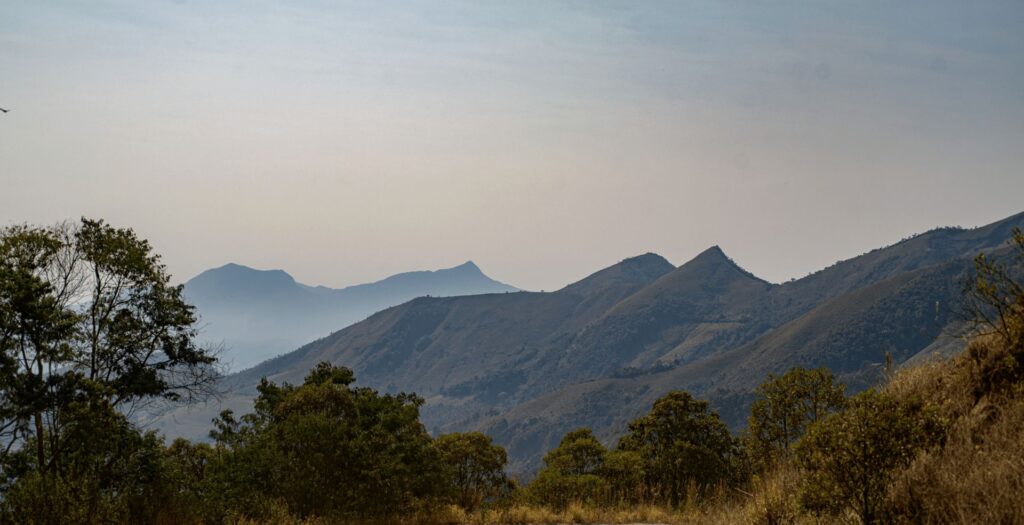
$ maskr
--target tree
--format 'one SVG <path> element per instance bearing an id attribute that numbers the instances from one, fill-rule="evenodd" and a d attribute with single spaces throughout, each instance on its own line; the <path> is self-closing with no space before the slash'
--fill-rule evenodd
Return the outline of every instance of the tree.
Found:
<path id="1" fill-rule="evenodd" d="M 38 467 L 32 445 L 35 437 L 28 438 L 28 446 L 11 454 L 7 472 L 14 480 L 5 490 L 0 509 L 0 522 L 45 524 L 138 523 L 153 523 L 168 518 L 168 510 L 182 507 L 175 504 L 176 483 L 168 474 L 163 456 L 163 442 L 152 432 L 143 434 L 121 413 L 100 396 L 83 396 L 64 407 L 62 415 L 60 468 L 48 471 Z"/>
<path id="2" fill-rule="evenodd" d="M 637 451 L 615 449 L 608 451 L 597 474 L 604 480 L 608 494 L 606 498 L 610 504 L 636 504 L 640 502 L 642 497 L 642 489 L 645 477 L 643 457 Z"/>
<path id="3" fill-rule="evenodd" d="M 748 442 L 754 463 L 765 469 L 779 457 L 788 454 L 791 445 L 804 434 L 808 426 L 841 408 L 845 404 L 844 385 L 836 384 L 830 371 L 824 368 L 809 370 L 797 367 L 790 370 L 781 376 L 770 375 L 756 390 L 756 398 L 752 405 L 748 423 Z"/>
<path id="4" fill-rule="evenodd" d="M 939 432 L 938 422 L 920 401 L 912 399 L 897 399 L 874 390 L 868 390 L 852 398 L 846 410 L 833 414 L 809 427 L 807 434 L 795 446 L 797 458 L 806 473 L 800 496 L 801 504 L 810 511 L 836 513 L 848 508 L 856 512 L 865 524 L 880 522 L 880 507 L 894 471 L 909 464 L 918 450 L 935 439 Z"/>
<path id="5" fill-rule="evenodd" d="M 215 475 L 229 493 L 226 506 L 244 514 L 260 514 L 262 502 L 282 500 L 290 511 L 301 517 L 322 516 L 343 519 L 402 515 L 436 499 L 444 485 L 440 460 L 428 434 L 418 418 L 422 399 L 410 394 L 382 395 L 372 389 L 352 387 L 354 379 L 351 370 L 322 362 L 306 376 L 302 386 L 280 385 L 262 380 L 254 412 L 237 421 L 229 411 L 220 416 L 213 435 L 229 452 L 222 470 Z"/>
<path id="6" fill-rule="evenodd" d="M 1004 257 L 989 257 L 982 253 L 975 258 L 975 276 L 967 283 L 966 296 L 967 314 L 979 332 L 994 335 L 1016 358 L 1019 364 L 1024 365 L 1024 284 L 1021 280 L 1024 275 L 1024 232 L 1019 228 L 1014 228 L 1010 241 L 1011 253 Z"/>
<path id="7" fill-rule="evenodd" d="M 557 470 L 562 475 L 580 476 L 594 474 L 601 468 L 607 449 L 595 438 L 590 428 L 581 428 L 569 432 L 562 438 L 558 447 L 546 454 L 543 460 L 547 467 Z"/>
<path id="8" fill-rule="evenodd" d="M 508 487 L 508 479 L 503 471 L 507 461 L 507 454 L 503 447 L 493 444 L 489 436 L 476 432 L 447 434 L 439 437 L 433 442 L 445 471 L 445 476 L 451 484 L 455 503 L 470 511 L 479 507 L 484 501 L 497 497 Z"/>
<path id="9" fill-rule="evenodd" d="M 0 432 L 5 448 L 3 465 L 10 454 L 31 445 L 34 453 L 34 467 L 43 476 L 67 476 L 72 470 L 66 455 L 79 444 L 63 438 L 76 420 L 74 407 L 97 403 L 124 414 L 151 400 L 188 401 L 208 393 L 216 377 L 213 352 L 195 345 L 194 309 L 183 300 L 181 286 L 171 286 L 169 275 L 147 241 L 138 238 L 131 230 L 112 228 L 101 221 L 82 219 L 78 225 L 63 224 L 48 228 L 16 226 L 0 230 Z"/>
<path id="10" fill-rule="evenodd" d="M 733 460 L 737 452 L 736 443 L 717 414 L 710 410 L 706 401 L 698 400 L 686 392 L 673 391 L 656 400 L 649 414 L 630 422 L 628 434 L 621 439 L 618 446 L 619 450 L 636 451 L 643 459 L 647 488 L 655 499 L 668 500 L 672 506 L 678 506 L 688 484 L 693 483 L 701 490 L 715 483 L 731 480 L 733 476 Z"/>
<path id="11" fill-rule="evenodd" d="M 541 503 L 557 507 L 563 507 L 574 501 L 596 502 L 605 491 L 605 483 L 599 473 L 603 465 L 607 450 L 587 427 L 568 432 L 561 440 L 558 446 L 546 454 L 543 459 L 545 466 L 528 488 L 534 499 Z"/>
<path id="12" fill-rule="evenodd" d="M 0 402 L 0 428 L 5 446 L 4 459 L 11 450 L 16 450 L 31 437 L 35 437 L 36 464 L 41 468 L 46 465 L 47 440 L 44 435 L 45 428 L 44 417 L 51 412 L 59 399 L 67 399 L 66 391 L 74 389 L 76 374 L 61 374 L 57 371 L 73 359 L 69 341 L 74 334 L 77 317 L 67 306 L 67 301 L 47 278 L 63 248 L 60 240 L 49 230 L 17 225 L 0 232 L 0 384 L 2 395 Z"/>

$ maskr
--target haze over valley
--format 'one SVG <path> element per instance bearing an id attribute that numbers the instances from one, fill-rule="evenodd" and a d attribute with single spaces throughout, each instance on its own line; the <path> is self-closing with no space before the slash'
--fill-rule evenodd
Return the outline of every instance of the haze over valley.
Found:
<path id="1" fill-rule="evenodd" d="M 488 278 L 474 263 L 470 261 L 456 267 L 434 271 L 421 271 L 398 274 L 376 282 L 335 289 L 298 283 L 283 270 L 257 270 L 233 263 L 206 271 L 185 282 L 185 297 L 196 306 L 202 325 L 201 339 L 211 345 L 221 347 L 221 360 L 231 371 L 246 368 L 337 330 L 380 310 L 422 296 L 450 296 L 510 292 L 518 289 Z"/>

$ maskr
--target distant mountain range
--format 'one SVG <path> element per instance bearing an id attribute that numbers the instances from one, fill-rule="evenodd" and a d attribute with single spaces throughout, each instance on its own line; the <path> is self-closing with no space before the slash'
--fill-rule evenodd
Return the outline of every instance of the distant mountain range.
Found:
<path id="1" fill-rule="evenodd" d="M 455 296 L 518 291 L 516 288 L 490 279 L 471 261 L 449 269 L 401 273 L 376 282 L 338 289 L 300 284 L 282 270 L 257 270 L 237 264 L 230 264 L 203 272 L 184 284 L 187 301 L 196 306 L 201 320 L 201 340 L 223 346 L 222 360 L 233 370 L 244 369 L 363 319 L 380 310 L 423 296 Z"/>
<path id="2" fill-rule="evenodd" d="M 960 348 L 955 336 L 963 283 L 973 268 L 972 258 L 981 251 L 1000 255 L 1013 227 L 1024 227 L 1024 213 L 977 229 L 940 228 L 839 263 L 808 276 L 782 284 L 767 283 L 742 269 L 715 246 L 677 268 L 653 253 L 627 259 L 550 294 L 525 292 L 457 297 L 422 297 L 384 310 L 338 332 L 224 379 L 231 394 L 220 403 L 177 411 L 155 423 L 170 433 L 196 437 L 209 428 L 209 419 L 224 407 L 247 412 L 260 377 L 296 383 L 320 360 L 353 367 L 359 383 L 388 391 L 414 391 L 427 399 L 422 418 L 433 432 L 483 430 L 509 449 L 513 471 L 530 472 L 567 430 L 586 425 L 610 443 L 628 421 L 646 411 L 655 398 L 673 389 L 683 389 L 708 399 L 734 429 L 743 425 L 753 390 L 769 372 L 780 373 L 793 366 L 829 366 L 855 391 L 877 382 L 889 352 L 898 363 Z"/>

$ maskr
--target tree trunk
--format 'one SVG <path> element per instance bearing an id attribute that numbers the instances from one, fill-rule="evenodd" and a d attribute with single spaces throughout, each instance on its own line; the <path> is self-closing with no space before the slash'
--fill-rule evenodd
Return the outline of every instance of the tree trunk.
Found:
<path id="1" fill-rule="evenodd" d="M 38 467 L 42 473 L 46 465 L 45 460 L 45 446 L 43 425 L 42 418 L 42 413 L 37 411 L 34 416 L 37 443 L 36 443 Z"/>

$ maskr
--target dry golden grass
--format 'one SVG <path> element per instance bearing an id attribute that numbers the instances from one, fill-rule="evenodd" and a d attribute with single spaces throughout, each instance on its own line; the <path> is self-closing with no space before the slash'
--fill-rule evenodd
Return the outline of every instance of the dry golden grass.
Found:
<path id="1" fill-rule="evenodd" d="M 897 474 L 889 490 L 887 502 L 891 522 L 937 524 L 1024 523 L 1024 379 L 1020 356 L 1015 356 L 998 340 L 991 336 L 974 339 L 965 352 L 951 360 L 931 362 L 897 372 L 884 387 L 885 392 L 899 399 L 917 398 L 938 415 L 946 431 L 944 441 L 919 454 L 910 466 Z M 786 463 L 753 480 L 746 498 L 723 501 L 684 515 L 683 523 L 720 524 L 789 524 L 812 523 L 860 523 L 854 515 L 822 519 L 801 512 L 796 497 L 802 479 L 798 468 Z"/>
<path id="2" fill-rule="evenodd" d="M 945 445 L 939 449 L 923 453 L 894 482 L 890 495 L 890 505 L 908 519 L 918 523 L 950 524 L 955 523 L 1024 523 L 1024 415 L 1024 400 L 1018 399 L 1008 406 L 997 407 L 991 405 L 968 417 L 952 431 Z"/>
<path id="3" fill-rule="evenodd" d="M 1024 430 L 1024 383 L 1020 382 L 1021 372 L 1017 359 L 991 338 L 974 340 L 967 352 L 950 362 L 927 371 L 916 371 L 913 391 L 930 397 L 949 419 L 946 439 L 943 444 L 919 455 L 909 467 L 899 474 L 890 489 L 888 504 L 901 521 L 920 523 L 1024 523 Z M 999 383 L 993 379 L 1001 376 L 1016 379 Z"/>
<path id="4" fill-rule="evenodd" d="M 561 510 L 528 505 L 515 505 L 507 508 L 487 510 L 469 514 L 463 513 L 459 516 L 461 509 L 454 508 L 449 511 L 448 517 L 458 519 L 441 523 L 464 525 L 542 525 L 565 524 L 611 524 L 654 523 L 672 525 L 683 523 L 681 515 L 660 507 L 643 505 L 617 509 L 601 508 L 574 503 Z"/>
<path id="5" fill-rule="evenodd" d="M 619 525 L 626 524 L 650 524 L 681 525 L 695 522 L 679 514 L 660 507 L 644 505 L 618 509 L 599 508 L 575 503 L 561 510 L 529 505 L 515 505 L 505 508 L 467 512 L 454 504 L 428 513 L 385 521 L 373 520 L 368 522 L 350 521 L 335 521 L 324 519 L 311 519 L 305 521 L 291 517 L 285 512 L 276 512 L 269 519 L 257 521 L 245 519 L 236 520 L 233 525 L 371 525 L 466 525 L 520 525 L 597 524 Z"/>
<path id="6" fill-rule="evenodd" d="M 763 475 L 755 476 L 747 490 L 737 491 L 733 497 L 721 499 L 693 507 L 683 515 L 682 523 L 691 524 L 726 525 L 730 524 L 745 525 L 763 525 L 817 523 L 823 522 L 807 515 L 801 515 L 796 496 L 800 481 L 800 471 L 790 463 L 783 463 Z"/>

